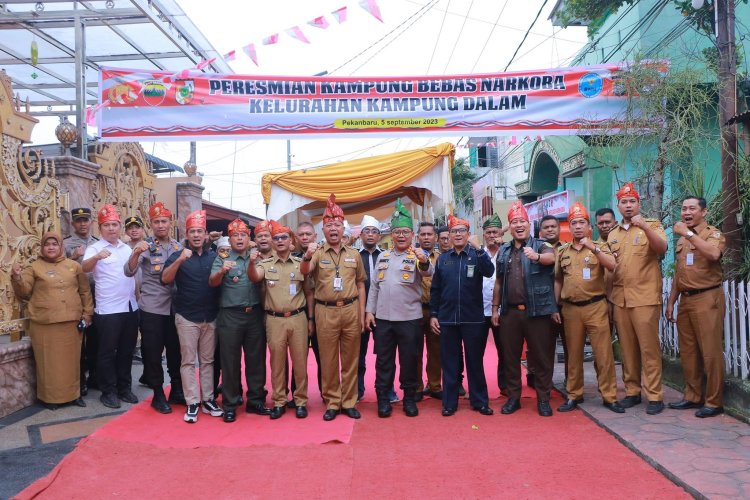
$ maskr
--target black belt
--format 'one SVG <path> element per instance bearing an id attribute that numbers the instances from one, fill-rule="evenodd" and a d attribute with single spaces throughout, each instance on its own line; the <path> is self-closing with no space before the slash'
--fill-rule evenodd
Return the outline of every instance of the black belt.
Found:
<path id="1" fill-rule="evenodd" d="M 563 302 L 576 306 L 580 306 L 578 307 L 589 305 L 600 301 L 606 299 L 606 295 L 598 295 L 588 300 L 582 301 L 572 301 L 566 300 Z"/>
<path id="2" fill-rule="evenodd" d="M 352 297 L 352 298 L 329 302 L 330 301 L 324 301 L 316 299 L 316 303 L 326 306 L 333 307 L 342 307 L 350 304 L 359 299 L 356 297 Z"/>
<path id="3" fill-rule="evenodd" d="M 680 293 L 686 296 L 691 296 L 699 294 L 718 288 L 722 286 L 723 285 L 719 284 L 707 288 L 681 291 L 683 292 Z"/>
<path id="4" fill-rule="evenodd" d="M 292 311 L 286 312 L 277 312 L 269 310 L 264 311 L 270 316 L 277 317 L 288 317 L 296 315 L 306 310 L 305 306 L 300 308 Z"/>
<path id="5" fill-rule="evenodd" d="M 247 307 L 237 306 L 234 306 L 230 307 L 225 307 L 221 308 L 224 309 L 245 313 L 250 313 L 254 310 L 254 306 Z"/>

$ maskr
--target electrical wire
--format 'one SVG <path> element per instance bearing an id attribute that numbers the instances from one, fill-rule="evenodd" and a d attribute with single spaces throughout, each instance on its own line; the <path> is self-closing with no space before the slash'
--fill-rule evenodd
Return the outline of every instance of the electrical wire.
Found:
<path id="1" fill-rule="evenodd" d="M 426 74 L 429 74 L 434 58 L 442 32 L 448 12 L 450 5 L 450 0 L 448 2 L 446 8 L 437 36 L 436 40 L 434 44 L 433 51 L 430 58 L 427 69 Z"/>
<path id="2" fill-rule="evenodd" d="M 443 73 L 447 73 L 448 67 L 451 61 L 462 35 L 468 19 L 469 13 L 470 13 L 474 3 L 474 0 L 471 0 L 471 2 L 465 16 L 462 24 L 457 38 L 454 44 L 451 52 L 444 68 Z"/>
<path id="3" fill-rule="evenodd" d="M 470 72 L 473 73 L 483 54 L 485 50 L 488 45 L 494 31 L 497 26 L 500 19 L 502 15 L 508 4 L 508 0 L 506 0 L 499 12 L 497 18 L 493 24 L 489 34 Z"/>
<path id="4" fill-rule="evenodd" d="M 548 0 L 544 0 L 544 1 L 531 24 L 525 33 L 523 38 L 517 47 L 513 55 L 508 63 L 502 72 L 507 72 L 508 68 L 512 63 L 515 57 L 527 38 L 531 30 L 539 18 L 544 8 L 548 2 Z"/>

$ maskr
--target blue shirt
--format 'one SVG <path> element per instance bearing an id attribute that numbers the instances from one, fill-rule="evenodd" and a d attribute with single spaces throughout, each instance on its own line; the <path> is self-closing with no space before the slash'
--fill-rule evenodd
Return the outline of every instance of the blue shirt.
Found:
<path id="1" fill-rule="evenodd" d="M 208 246 L 204 246 L 202 253 L 199 255 L 197 251 L 193 250 L 192 256 L 181 264 L 174 281 L 177 291 L 173 303 L 175 311 L 189 321 L 196 323 L 211 322 L 215 320 L 218 313 L 218 305 L 219 289 L 209 286 L 208 281 L 210 276 L 213 263 L 218 254 Z M 167 260 L 164 267 L 166 268 L 173 264 L 181 254 L 181 252 L 173 252 Z M 184 248 L 189 248 L 187 241 Z"/>
<path id="2" fill-rule="evenodd" d="M 483 277 L 491 277 L 494 272 L 494 266 L 490 258 L 484 249 L 476 250 L 468 244 L 459 254 L 453 249 L 440 255 L 436 262 L 431 288 L 430 316 L 437 318 L 440 323 L 450 324 L 481 323 L 485 322 L 483 302 Z"/>

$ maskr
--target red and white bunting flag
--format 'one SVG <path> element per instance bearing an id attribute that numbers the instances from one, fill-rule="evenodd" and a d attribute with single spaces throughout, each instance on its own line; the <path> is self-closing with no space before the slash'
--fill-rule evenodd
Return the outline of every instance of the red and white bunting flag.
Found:
<path id="1" fill-rule="evenodd" d="M 347 19 L 347 7 L 345 6 L 336 10 L 331 13 L 339 24 L 344 23 Z"/>
<path id="2" fill-rule="evenodd" d="M 325 16 L 320 16 L 310 21 L 308 21 L 308 24 L 314 27 L 315 27 L 323 29 L 327 29 L 330 25 Z"/>
<path id="3" fill-rule="evenodd" d="M 243 50 L 254 63 L 257 67 L 258 66 L 257 55 L 256 50 L 253 43 L 250 44 L 243 47 Z"/>
<path id="4" fill-rule="evenodd" d="M 365 10 L 382 23 L 383 21 L 381 13 L 378 5 L 376 0 L 360 0 L 359 5 Z"/>
<path id="5" fill-rule="evenodd" d="M 195 69 L 200 70 L 213 63 L 216 59 L 215 57 L 210 59 L 200 61 L 195 67 Z"/>
<path id="6" fill-rule="evenodd" d="M 223 56 L 223 59 L 226 61 L 232 61 L 236 60 L 236 50 L 232 50 Z"/>
<path id="7" fill-rule="evenodd" d="M 262 44 L 265 45 L 269 45 L 276 44 L 278 41 L 279 36 L 278 34 L 274 34 L 272 35 L 267 37 L 262 40 Z"/>
<path id="8" fill-rule="evenodd" d="M 284 31 L 290 36 L 304 43 L 310 44 L 309 39 L 307 39 L 302 31 L 299 26 L 295 26 Z"/>

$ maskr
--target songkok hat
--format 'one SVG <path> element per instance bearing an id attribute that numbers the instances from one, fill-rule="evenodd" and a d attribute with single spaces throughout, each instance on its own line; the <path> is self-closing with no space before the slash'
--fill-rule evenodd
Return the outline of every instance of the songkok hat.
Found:
<path id="1" fill-rule="evenodd" d="M 193 228 L 199 228 L 206 229 L 206 210 L 198 210 L 191 213 L 187 216 L 186 223 L 186 230 L 189 230 Z"/>
<path id="2" fill-rule="evenodd" d="M 114 206 L 110 204 L 105 204 L 98 212 L 98 223 L 99 225 L 112 221 L 121 222 L 119 214 Z"/>
<path id="3" fill-rule="evenodd" d="M 486 230 L 489 226 L 490 227 L 502 228 L 502 224 L 501 220 L 497 214 L 494 214 L 491 216 L 483 223 L 482 228 Z"/>
<path id="4" fill-rule="evenodd" d="M 616 194 L 617 199 L 619 200 L 626 197 L 631 197 L 635 198 L 640 202 L 640 196 L 633 186 L 632 182 L 628 182 L 622 186 L 622 187 Z"/>
<path id="5" fill-rule="evenodd" d="M 520 218 L 529 223 L 529 217 L 528 213 L 526 209 L 520 201 L 515 201 L 511 206 L 508 212 L 508 220 L 509 224 L 512 220 Z"/>
<path id="6" fill-rule="evenodd" d="M 170 218 L 171 220 L 172 215 L 171 211 L 170 211 L 164 206 L 162 202 L 157 202 L 149 208 L 149 219 L 152 219 L 162 217 Z"/>
<path id="7" fill-rule="evenodd" d="M 325 210 L 323 214 L 323 223 L 330 222 L 328 221 L 338 220 L 343 223 L 344 219 L 344 213 L 340 206 L 336 204 L 335 194 L 331 193 L 331 194 L 327 200 Z"/>
<path id="8" fill-rule="evenodd" d="M 400 228 L 404 228 L 413 229 L 413 220 L 411 215 L 403 204 L 400 199 L 396 199 L 395 210 L 391 217 L 391 229 Z"/>

